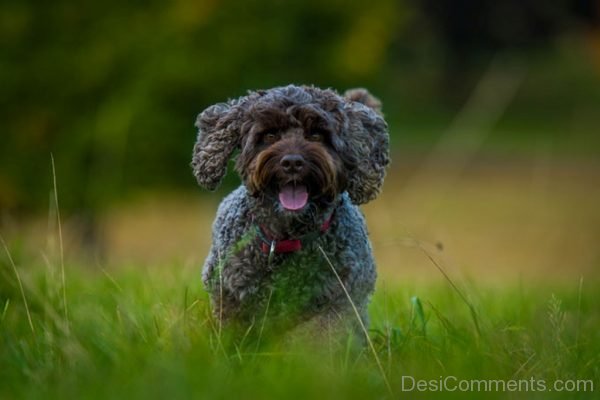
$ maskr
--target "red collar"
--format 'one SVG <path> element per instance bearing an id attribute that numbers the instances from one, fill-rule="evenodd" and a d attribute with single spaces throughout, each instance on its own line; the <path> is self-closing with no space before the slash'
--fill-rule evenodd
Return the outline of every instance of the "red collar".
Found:
<path id="1" fill-rule="evenodd" d="M 283 253 L 290 253 L 299 251 L 303 248 L 303 244 L 306 244 L 315 239 L 321 234 L 327 231 L 330 227 L 333 216 L 333 211 L 323 223 L 319 231 L 317 232 L 310 232 L 297 239 L 288 239 L 278 240 L 272 236 L 264 226 L 260 225 L 257 226 L 258 236 L 260 243 L 261 251 L 266 254 L 270 253 L 272 248 L 274 253 L 278 254 Z"/>

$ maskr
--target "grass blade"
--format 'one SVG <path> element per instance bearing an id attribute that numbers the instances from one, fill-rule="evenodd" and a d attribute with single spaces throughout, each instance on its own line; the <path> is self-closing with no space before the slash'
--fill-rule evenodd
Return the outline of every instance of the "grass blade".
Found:
<path id="1" fill-rule="evenodd" d="M 357 319 L 363 332 L 379 369 L 387 389 L 393 398 L 394 394 L 382 364 L 378 356 L 370 337 L 358 310 L 342 281 L 339 275 L 335 269 L 329 258 L 324 251 L 320 245 L 318 247 L 337 279 L 345 294 L 349 301 Z"/>
<path id="2" fill-rule="evenodd" d="M 421 329 L 423 336 L 426 336 L 426 321 L 422 304 L 420 300 L 417 296 L 413 296 L 410 301 L 413 307 L 413 317 L 411 323 L 412 324 L 416 318 L 418 318 L 421 326 Z"/>
<path id="3" fill-rule="evenodd" d="M 0 235 L 0 240 L 8 257 L 10 263 L 12 267 L 16 277 L 19 287 L 23 302 L 25 307 L 29 325 L 34 338 L 35 340 L 35 331 L 30 312 L 27 300 L 25 294 L 23 286 L 17 269 L 10 252 L 3 238 Z M 8 301 L 5 308 L 5 310 L 8 306 Z"/>
<path id="4" fill-rule="evenodd" d="M 0 318 L 0 323 L 3 323 L 4 320 L 10 303 L 10 299 L 7 299 L 5 303 L 5 305 L 3 309 L 2 316 Z"/>
<path id="5" fill-rule="evenodd" d="M 469 309 L 471 317 L 475 327 L 478 337 L 481 337 L 481 332 L 478 319 L 478 316 L 473 305 L 471 303 L 462 292 L 455 284 L 449 276 L 441 266 L 425 248 L 419 241 L 415 239 L 415 241 L 420 250 L 422 251 L 431 262 L 440 272 L 465 304 L 466 304 Z"/>
<path id="6" fill-rule="evenodd" d="M 58 199 L 57 182 L 55 164 L 54 158 L 51 152 L 51 160 L 53 180 L 54 201 L 55 201 L 59 239 L 60 260 L 61 270 L 62 293 L 66 327 L 67 333 L 69 332 L 69 320 L 67 303 L 66 294 L 66 280 L 65 276 L 64 255 L 63 237 L 62 232 L 61 219 Z"/>

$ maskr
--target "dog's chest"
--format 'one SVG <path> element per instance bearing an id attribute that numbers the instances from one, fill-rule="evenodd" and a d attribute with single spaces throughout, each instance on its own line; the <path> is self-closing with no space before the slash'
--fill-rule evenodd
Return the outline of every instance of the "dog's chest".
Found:
<path id="1" fill-rule="evenodd" d="M 277 257 L 267 274 L 263 277 L 258 295 L 261 299 L 260 303 L 265 304 L 265 299 L 269 307 L 269 313 L 273 316 L 291 316 L 318 311 L 327 305 L 325 300 L 330 290 L 335 278 L 330 268 L 317 249 L 307 249 L 292 254 L 288 254 Z"/>

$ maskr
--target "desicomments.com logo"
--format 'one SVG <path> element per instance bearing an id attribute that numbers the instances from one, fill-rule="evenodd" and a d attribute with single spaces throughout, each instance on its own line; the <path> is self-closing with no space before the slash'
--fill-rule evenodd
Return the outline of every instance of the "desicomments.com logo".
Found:
<path id="1" fill-rule="evenodd" d="M 417 391 L 422 392 L 428 391 L 433 392 L 447 391 L 452 392 L 456 391 L 461 392 L 556 392 L 594 392 L 595 388 L 593 380 L 556 380 L 551 382 L 541 379 L 532 378 L 528 379 L 513 380 L 479 379 L 459 379 L 453 375 L 431 380 L 417 379 L 411 376 L 402 376 L 401 386 L 401 390 L 405 392 Z"/>

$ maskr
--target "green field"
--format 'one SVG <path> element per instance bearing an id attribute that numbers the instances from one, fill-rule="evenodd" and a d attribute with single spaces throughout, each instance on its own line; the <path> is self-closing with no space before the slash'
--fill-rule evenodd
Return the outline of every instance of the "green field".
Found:
<path id="1" fill-rule="evenodd" d="M 290 337 L 271 337 L 248 334 L 253 340 L 232 339 L 210 315 L 208 300 L 200 284 L 198 268 L 164 264 L 155 268 L 124 267 L 114 270 L 66 267 L 63 284 L 60 262 L 49 261 L 46 265 L 20 265 L 19 255 L 13 256 L 17 270 L 3 253 L 0 285 L 0 398 L 56 398 L 67 399 L 94 398 L 257 398 L 432 398 L 433 392 L 410 391 L 413 379 L 446 380 L 448 389 L 441 396 L 481 398 L 482 392 L 460 393 L 462 381 L 490 379 L 505 381 L 507 385 L 521 385 L 521 392 L 487 392 L 485 398 L 589 398 L 597 396 L 600 379 L 600 285 L 583 280 L 550 285 L 521 284 L 485 287 L 458 281 L 456 290 L 449 282 L 425 284 L 380 284 L 370 308 L 372 322 L 369 334 L 375 351 L 344 339 L 321 337 L 316 342 Z M 550 390 L 558 379 L 571 389 L 579 385 L 580 392 L 540 392 L 542 383 Z M 525 380 L 535 392 L 525 391 Z"/>
<path id="2" fill-rule="evenodd" d="M 210 227 L 220 194 L 209 197 L 151 195 L 125 204 L 104 215 L 107 260 L 85 259 L 72 217 L 65 215 L 61 232 L 57 213 L 15 226 L 5 225 L 2 234 L 7 247 L 0 246 L 0 399 L 159 398 L 341 398 L 483 398 L 597 398 L 600 382 L 600 282 L 598 278 L 598 188 L 589 185 L 600 176 L 599 167 L 582 164 L 531 165 L 527 164 L 486 164 L 457 173 L 446 164 L 428 174 L 391 170 L 382 196 L 364 208 L 379 272 L 378 286 L 370 308 L 371 322 L 369 333 L 372 346 L 361 346 L 352 340 L 325 335 L 309 340 L 295 333 L 276 337 L 263 332 L 261 317 L 248 333 L 234 337 L 211 316 L 210 307 L 200 279 L 200 267 L 210 242 Z M 417 390 L 417 380 L 425 380 L 427 392 Z M 434 391 L 442 380 L 446 391 Z"/>

